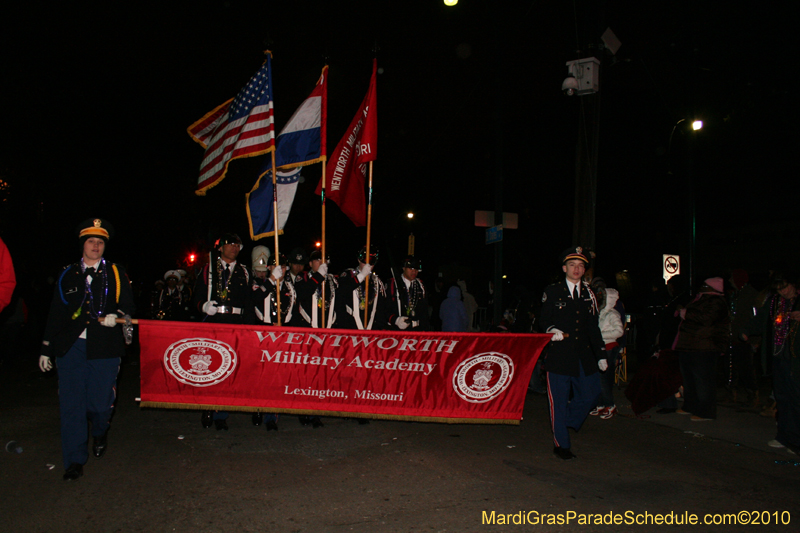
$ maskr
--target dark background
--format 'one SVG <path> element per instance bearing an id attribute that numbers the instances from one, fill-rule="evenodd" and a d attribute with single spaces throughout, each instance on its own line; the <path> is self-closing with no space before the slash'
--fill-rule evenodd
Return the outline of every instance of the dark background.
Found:
<path id="1" fill-rule="evenodd" d="M 566 97 L 560 90 L 568 60 L 584 57 L 606 27 L 611 27 L 623 44 L 616 56 L 603 55 L 597 200 L 596 273 L 610 280 L 626 269 L 635 290 L 626 298 L 631 305 L 661 274 L 661 253 L 681 254 L 685 269 L 689 243 L 687 155 L 693 153 L 692 179 L 697 197 L 697 279 L 723 274 L 727 268 L 744 267 L 755 273 L 798 265 L 798 213 L 794 154 L 796 108 L 790 80 L 793 63 L 788 3 L 738 7 L 718 2 L 492 2 L 463 0 L 450 9 L 440 1 L 227 1 L 16 3 L 3 8 L 0 92 L 5 109 L 0 136 L 0 234 L 10 247 L 22 287 L 56 274 L 61 266 L 79 257 L 74 227 L 87 217 L 107 217 L 118 230 L 105 256 L 127 266 L 135 285 L 148 288 L 169 269 L 183 266 L 187 253 L 205 251 L 221 231 L 235 231 L 245 239 L 244 262 L 251 252 L 243 197 L 255 182 L 259 159 L 233 161 L 226 179 L 202 198 L 193 194 L 203 149 L 189 138 L 186 128 L 214 107 L 234 96 L 263 62 L 263 49 L 272 49 L 277 132 L 314 86 L 323 65 L 329 63 L 328 154 L 340 139 L 367 90 L 374 48 L 377 43 L 379 141 L 374 173 L 372 240 L 381 248 L 380 274 L 401 260 L 411 230 L 424 267 L 421 277 L 430 284 L 439 273 L 467 278 L 480 303 L 492 274 L 493 247 L 484 244 L 484 229 L 473 227 L 474 210 L 495 210 L 495 184 L 503 176 L 502 209 L 519 214 L 519 229 L 504 231 L 506 299 L 515 299 L 523 287 L 535 294 L 559 272 L 558 253 L 571 244 L 575 182 L 575 154 L 582 97 Z M 320 236 L 319 198 L 314 193 L 321 166 L 307 167 L 280 246 L 283 253 L 298 245 L 309 249 Z M 329 203 L 327 243 L 335 271 L 352 265 L 366 235 Z M 673 126 L 682 118 L 702 117 L 706 127 L 693 138 Z M 410 224 L 404 216 L 409 210 L 417 214 Z M 273 248 L 272 238 L 258 242 Z"/>

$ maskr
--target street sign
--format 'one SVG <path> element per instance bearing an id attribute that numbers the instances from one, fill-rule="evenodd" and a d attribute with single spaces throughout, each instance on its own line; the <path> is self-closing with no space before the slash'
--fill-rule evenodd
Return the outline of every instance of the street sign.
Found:
<path id="1" fill-rule="evenodd" d="M 676 275 L 680 274 L 680 256 L 673 254 L 662 254 L 662 264 L 663 276 L 665 283 L 672 277 Z"/>
<path id="2" fill-rule="evenodd" d="M 485 211 L 475 210 L 475 221 L 474 225 L 477 227 L 490 227 L 495 225 L 495 211 Z M 518 214 L 514 213 L 504 212 L 502 224 L 505 229 L 518 229 Z"/>
<path id="3" fill-rule="evenodd" d="M 496 243 L 502 241 L 503 237 L 503 225 L 496 225 L 486 229 L 486 245 Z"/>

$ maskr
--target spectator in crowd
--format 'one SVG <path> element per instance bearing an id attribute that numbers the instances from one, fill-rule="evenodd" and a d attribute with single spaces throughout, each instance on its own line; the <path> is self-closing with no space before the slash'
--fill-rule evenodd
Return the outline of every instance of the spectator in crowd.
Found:
<path id="1" fill-rule="evenodd" d="M 458 280 L 458 285 L 461 291 L 462 298 L 466 310 L 468 322 L 468 329 L 464 331 L 477 331 L 474 321 L 475 314 L 478 309 L 478 305 L 476 300 L 472 294 L 467 291 L 467 286 L 465 280 Z"/>
<path id="2" fill-rule="evenodd" d="M 442 326 L 442 331 L 447 332 L 468 332 L 469 324 L 467 312 L 461 297 L 461 289 L 457 286 L 451 286 L 448 290 L 447 297 L 442 303 L 439 310 L 439 316 Z"/>
<path id="3" fill-rule="evenodd" d="M 686 308 L 677 311 L 681 319 L 675 344 L 675 350 L 679 352 L 679 358 L 684 390 L 684 400 L 683 409 L 676 411 L 681 414 L 690 414 L 692 421 L 700 422 L 714 420 L 716 416 L 716 377 L 717 361 L 720 355 L 727 352 L 730 322 L 724 292 L 724 282 L 721 277 L 707 278 L 698 293 Z"/>
<path id="4" fill-rule="evenodd" d="M 754 316 L 758 293 L 749 283 L 749 277 L 747 271 L 742 269 L 734 269 L 729 279 L 732 289 L 729 297 L 730 301 L 730 314 L 731 326 L 729 352 L 731 371 L 729 384 L 733 401 L 737 402 L 737 389 L 739 385 L 743 386 L 746 396 L 746 404 L 754 406 L 758 405 L 759 399 L 755 360 L 755 347 L 743 338 Z"/>
<path id="5" fill-rule="evenodd" d="M 599 325 L 608 356 L 609 366 L 605 371 L 601 372 L 600 380 L 601 390 L 597 405 L 589 414 L 594 416 L 598 416 L 602 419 L 611 419 L 617 412 L 613 392 L 616 362 L 620 352 L 619 339 L 624 336 L 624 324 L 619 312 L 615 309 L 618 299 L 618 292 L 614 289 L 604 287 L 598 297 L 602 309 L 599 316 Z"/>
<path id="6" fill-rule="evenodd" d="M 800 324 L 800 299 L 798 295 L 799 278 L 795 273 L 777 274 L 773 277 L 772 288 L 774 293 L 758 311 L 749 331 L 764 332 L 763 340 L 772 356 L 773 389 L 776 405 L 777 434 L 775 438 L 767 443 L 771 448 L 786 448 L 793 453 L 800 453 L 800 339 L 797 334 Z M 748 335 L 744 334 L 744 340 L 748 340 Z"/>

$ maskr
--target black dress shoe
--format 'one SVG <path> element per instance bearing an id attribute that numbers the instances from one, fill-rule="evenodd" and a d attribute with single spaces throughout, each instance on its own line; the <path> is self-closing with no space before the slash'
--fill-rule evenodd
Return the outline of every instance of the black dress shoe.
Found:
<path id="1" fill-rule="evenodd" d="M 671 414 L 676 412 L 678 408 L 661 408 L 656 411 L 657 414 Z"/>
<path id="2" fill-rule="evenodd" d="M 370 421 L 367 419 L 362 418 L 358 419 L 358 424 L 361 425 L 365 425 L 370 424 Z"/>
<path id="3" fill-rule="evenodd" d="M 93 438 L 93 444 L 92 449 L 93 453 L 96 458 L 101 458 L 105 453 L 107 449 L 107 432 L 102 435 Z"/>
<path id="4" fill-rule="evenodd" d="M 213 415 L 212 411 L 202 411 L 201 421 L 203 428 L 210 428 L 212 424 L 213 419 Z"/>
<path id="5" fill-rule="evenodd" d="M 563 460 L 568 460 L 572 459 L 576 457 L 569 448 L 564 448 L 556 446 L 553 451 L 553 453 Z"/>
<path id="6" fill-rule="evenodd" d="M 321 420 L 320 417 L 314 416 L 315 417 L 310 417 L 311 424 L 314 429 L 322 427 L 324 427 L 324 425 Z"/>
<path id="7" fill-rule="evenodd" d="M 216 428 L 217 431 L 222 431 L 220 430 L 228 431 L 228 427 L 226 421 L 227 420 L 214 420 L 214 424 Z"/>
<path id="8" fill-rule="evenodd" d="M 302 426 L 307 426 L 311 424 L 311 421 L 312 417 L 304 415 L 300 415 L 302 416 L 299 416 L 299 422 L 300 422 Z"/>
<path id="9" fill-rule="evenodd" d="M 262 417 L 261 413 L 254 413 L 252 416 L 252 424 L 255 426 L 260 426 L 262 423 Z"/>
<path id="10" fill-rule="evenodd" d="M 64 481 L 72 481 L 76 480 L 83 475 L 83 468 L 81 464 L 73 463 L 68 467 L 63 476 Z"/>
<path id="11" fill-rule="evenodd" d="M 271 420 L 266 423 L 266 430 L 269 431 L 273 430 L 277 431 L 278 429 L 277 421 Z"/>

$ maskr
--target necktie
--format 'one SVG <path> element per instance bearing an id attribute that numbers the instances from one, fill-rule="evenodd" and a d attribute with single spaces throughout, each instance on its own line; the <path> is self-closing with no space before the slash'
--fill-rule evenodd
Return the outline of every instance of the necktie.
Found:
<path id="1" fill-rule="evenodd" d="M 230 274 L 230 265 L 226 263 L 225 268 L 225 269 L 223 273 L 223 284 L 227 284 Z"/>
<path id="2" fill-rule="evenodd" d="M 579 293 L 578 286 L 576 285 L 573 290 L 573 299 L 576 301 L 580 300 L 579 299 Z"/>

